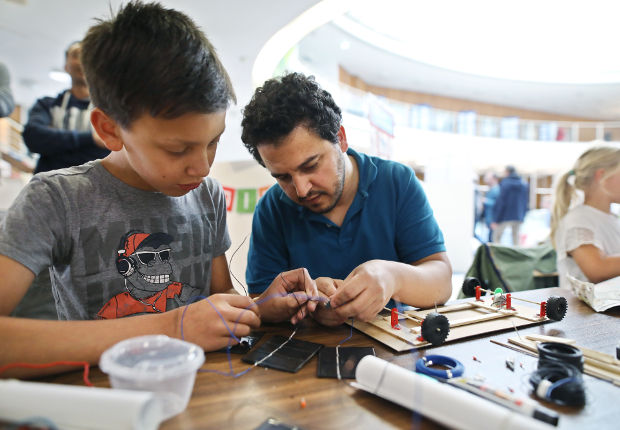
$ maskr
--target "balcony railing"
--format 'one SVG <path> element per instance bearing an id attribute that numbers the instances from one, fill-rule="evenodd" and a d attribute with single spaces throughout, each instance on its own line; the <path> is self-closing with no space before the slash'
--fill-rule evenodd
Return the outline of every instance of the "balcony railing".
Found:
<path id="1" fill-rule="evenodd" d="M 462 111 L 458 112 L 435 108 L 425 104 L 410 104 L 382 97 L 342 84 L 339 88 L 338 102 L 344 111 L 357 116 L 368 118 L 372 113 L 374 106 L 381 105 L 384 112 L 389 112 L 392 118 L 393 125 L 425 130 L 460 134 L 473 136 L 541 141 L 589 142 L 594 140 L 605 141 L 620 141 L 620 122 L 608 122 L 586 121 L 575 122 L 525 119 L 514 116 L 502 117 L 480 115 L 473 111 Z"/>

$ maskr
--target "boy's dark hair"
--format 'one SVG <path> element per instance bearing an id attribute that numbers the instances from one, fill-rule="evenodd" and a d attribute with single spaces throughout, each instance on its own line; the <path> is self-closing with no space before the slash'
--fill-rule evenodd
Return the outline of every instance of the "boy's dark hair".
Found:
<path id="1" fill-rule="evenodd" d="M 230 100 L 237 101 L 228 75 L 218 58 L 214 48 L 202 32 L 188 16 L 172 9 L 167 9 L 158 3 L 143 4 L 139 1 L 132 1 L 120 10 L 117 15 L 109 20 L 98 20 L 98 24 L 90 28 L 82 43 L 82 61 L 93 104 L 126 128 L 136 119 L 146 112 L 154 117 L 175 118 L 190 112 L 211 113 L 227 109 Z"/>
<path id="2" fill-rule="evenodd" d="M 243 114 L 241 139 L 248 150 L 259 163 L 265 165 L 257 149 L 259 144 L 277 144 L 297 126 L 302 125 L 322 138 L 336 144 L 338 143 L 338 134 L 341 124 L 342 117 L 340 108 L 335 103 L 330 93 L 320 88 L 313 76 L 307 77 L 299 73 L 291 73 L 279 78 L 274 78 L 266 81 L 263 86 L 257 89 L 248 105 L 244 109 Z"/>

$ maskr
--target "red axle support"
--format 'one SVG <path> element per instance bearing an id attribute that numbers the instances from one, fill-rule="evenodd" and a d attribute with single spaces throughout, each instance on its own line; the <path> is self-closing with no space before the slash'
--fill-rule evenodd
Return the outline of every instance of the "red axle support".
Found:
<path id="1" fill-rule="evenodd" d="M 505 306 L 507 311 L 512 309 L 511 300 L 511 294 L 509 293 L 505 295 L 506 299 Z"/>
<path id="2" fill-rule="evenodd" d="M 539 315 L 542 319 L 543 318 L 546 316 L 546 301 L 545 303 L 544 301 L 540 303 L 540 311 Z"/>
<path id="3" fill-rule="evenodd" d="M 477 287 L 476 285 L 475 293 L 476 301 L 481 301 L 481 287 L 479 284 Z"/>
<path id="4" fill-rule="evenodd" d="M 397 308 L 392 308 L 391 311 L 391 324 L 392 328 L 396 329 L 399 328 L 398 325 L 398 313 Z"/>

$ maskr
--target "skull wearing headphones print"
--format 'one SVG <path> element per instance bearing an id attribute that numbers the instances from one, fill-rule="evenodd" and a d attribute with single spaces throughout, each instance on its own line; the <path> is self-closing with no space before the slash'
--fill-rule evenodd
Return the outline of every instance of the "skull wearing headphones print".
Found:
<path id="1" fill-rule="evenodd" d="M 173 270 L 171 262 L 172 256 L 172 249 L 170 245 L 173 241 L 173 237 L 164 232 L 148 233 L 137 231 L 130 231 L 122 237 L 117 254 L 116 265 L 118 273 L 122 276 L 124 281 L 125 291 L 114 296 L 105 304 L 97 314 L 99 318 L 106 319 L 146 313 L 160 313 L 166 311 L 168 299 L 176 299 L 178 305 L 183 305 L 189 296 L 198 290 L 191 286 L 170 280 Z"/>

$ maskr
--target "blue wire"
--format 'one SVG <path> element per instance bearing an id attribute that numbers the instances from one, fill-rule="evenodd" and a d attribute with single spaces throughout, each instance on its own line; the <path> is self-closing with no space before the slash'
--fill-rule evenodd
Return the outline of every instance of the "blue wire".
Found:
<path id="1" fill-rule="evenodd" d="M 546 397 L 550 398 L 551 396 L 552 391 L 561 386 L 568 383 L 573 382 L 577 382 L 577 379 L 571 376 L 559 380 L 553 383 L 547 390 Z"/>
<path id="2" fill-rule="evenodd" d="M 337 344 L 340 345 L 349 340 L 353 335 L 353 328 L 354 318 L 352 317 L 351 316 L 350 332 L 349 336 L 346 338 L 342 340 Z"/>
<path id="3" fill-rule="evenodd" d="M 429 355 L 416 360 L 416 371 L 423 374 L 444 379 L 448 379 L 461 376 L 464 372 L 464 367 L 461 362 L 451 357 L 440 355 Z M 428 366 L 429 362 L 430 364 L 444 366 L 450 368 L 446 370 L 434 369 Z"/>
<path id="4" fill-rule="evenodd" d="M 249 310 L 252 306 L 260 304 L 277 297 L 284 297 L 292 295 L 297 299 L 296 293 L 304 295 L 307 301 L 328 301 L 327 298 L 318 296 L 318 297 L 309 296 L 302 292 L 292 292 L 290 293 L 275 293 L 267 296 L 262 299 L 256 301 L 244 308 L 235 322 L 232 331 L 220 311 L 215 307 L 208 297 L 202 296 L 197 296 L 190 299 L 182 314 L 181 323 L 181 336 L 182 340 L 185 340 L 184 336 L 183 325 L 185 313 L 189 307 L 189 305 L 199 300 L 205 299 L 214 309 L 224 324 L 230 335 L 228 345 L 226 349 L 228 363 L 229 365 L 229 372 L 224 372 L 212 369 L 200 369 L 197 371 L 202 372 L 215 373 L 236 378 L 241 376 L 253 369 L 256 366 L 251 366 L 235 375 L 232 364 L 232 357 L 230 351 L 233 339 L 240 343 L 240 339 L 235 336 L 234 333 L 239 322 L 244 313 Z M 340 343 L 342 343 L 352 337 L 353 331 L 353 327 L 351 327 L 351 335 Z"/>

